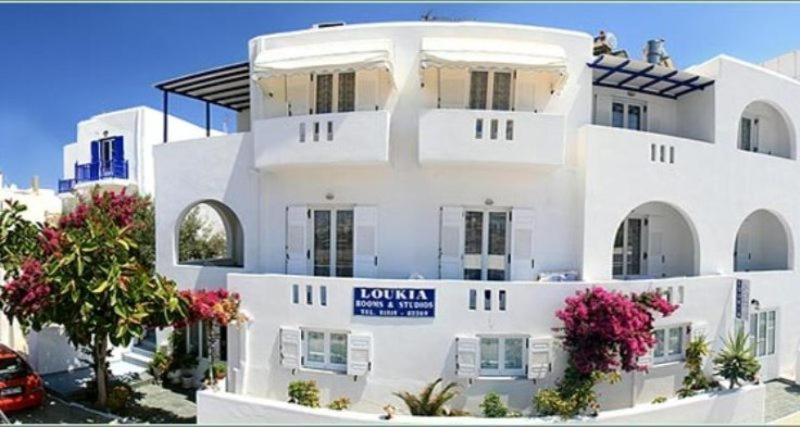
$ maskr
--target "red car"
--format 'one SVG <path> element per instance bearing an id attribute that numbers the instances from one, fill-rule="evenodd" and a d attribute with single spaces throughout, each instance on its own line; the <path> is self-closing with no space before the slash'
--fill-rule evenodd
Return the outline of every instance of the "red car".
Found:
<path id="1" fill-rule="evenodd" d="M 45 394 L 42 379 L 21 356 L 6 346 L 0 343 L 0 409 L 4 412 L 11 412 L 42 405 Z"/>

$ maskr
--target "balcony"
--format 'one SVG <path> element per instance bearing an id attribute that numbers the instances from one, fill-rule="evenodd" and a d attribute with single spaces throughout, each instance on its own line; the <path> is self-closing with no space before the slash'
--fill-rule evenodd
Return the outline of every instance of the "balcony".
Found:
<path id="1" fill-rule="evenodd" d="M 72 191 L 77 184 L 88 182 L 93 182 L 105 179 L 128 179 L 129 175 L 128 160 L 112 160 L 110 161 L 105 161 L 82 164 L 76 163 L 74 169 L 74 179 L 65 179 L 59 180 L 59 193 L 64 193 Z"/>
<path id="2" fill-rule="evenodd" d="M 563 116 L 540 113 L 480 110 L 436 109 L 426 111 L 421 114 L 419 124 L 419 163 L 424 164 L 463 164 L 467 165 L 484 164 L 531 166 L 538 165 L 560 165 L 564 163 L 565 151 L 565 128 Z"/>
<path id="3" fill-rule="evenodd" d="M 336 166 L 381 165 L 388 164 L 389 160 L 388 148 L 390 115 L 388 111 L 359 111 L 353 112 L 273 118 L 256 121 L 254 125 L 256 167 L 270 169 L 299 166 Z"/>

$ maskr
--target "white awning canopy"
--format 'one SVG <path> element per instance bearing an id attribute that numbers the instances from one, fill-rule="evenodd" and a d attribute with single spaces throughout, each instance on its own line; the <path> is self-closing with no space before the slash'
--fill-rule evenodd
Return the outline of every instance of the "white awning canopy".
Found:
<path id="1" fill-rule="evenodd" d="M 421 68 L 434 67 L 443 67 L 485 69 L 505 69 L 541 71 L 551 73 L 555 76 L 555 86 L 560 88 L 566 80 L 567 70 L 567 58 L 565 50 L 561 47 L 553 44 L 532 42 L 523 42 L 511 40 L 482 38 L 422 38 Z"/>
<path id="2" fill-rule="evenodd" d="M 350 71 L 366 69 L 387 69 L 391 75 L 393 59 L 393 47 L 390 40 L 363 40 L 323 43 L 263 50 L 257 54 L 253 63 L 253 75 L 255 79 L 295 74 L 335 72 Z"/>

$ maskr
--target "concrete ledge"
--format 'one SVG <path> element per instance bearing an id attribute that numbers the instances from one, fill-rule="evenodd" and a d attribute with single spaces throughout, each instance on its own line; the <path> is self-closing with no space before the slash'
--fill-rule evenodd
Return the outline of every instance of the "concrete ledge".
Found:
<path id="1" fill-rule="evenodd" d="M 380 414 L 371 414 L 348 411 L 336 411 L 323 408 L 314 409 L 275 400 L 205 390 L 197 392 L 197 424 L 368 424 L 385 423 L 409 425 L 445 424 L 456 425 L 541 425 L 562 423 L 557 417 L 492 419 L 475 417 L 434 418 L 399 415 L 390 421 L 383 420 Z M 672 398 L 663 403 L 639 405 L 632 408 L 603 412 L 597 418 L 583 418 L 574 420 L 569 423 L 629 424 L 666 423 L 711 423 L 716 424 L 739 423 L 763 423 L 766 389 L 765 385 L 751 385 L 739 389 L 714 392 L 683 399 Z"/>

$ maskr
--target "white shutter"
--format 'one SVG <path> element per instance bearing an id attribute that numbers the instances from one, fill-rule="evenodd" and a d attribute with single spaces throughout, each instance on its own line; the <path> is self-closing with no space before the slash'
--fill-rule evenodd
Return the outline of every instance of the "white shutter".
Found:
<path id="1" fill-rule="evenodd" d="M 309 259 L 308 258 L 308 240 L 307 236 L 308 216 L 308 208 L 305 206 L 291 206 L 287 208 L 286 229 L 286 274 L 292 274 L 303 275 L 308 274 Z"/>
<path id="2" fill-rule="evenodd" d="M 311 94 L 311 82 L 308 74 L 290 75 L 286 77 L 288 107 L 292 116 L 301 116 L 309 114 Z"/>
<path id="3" fill-rule="evenodd" d="M 647 268 L 647 275 L 657 278 L 664 277 L 665 269 L 665 256 L 663 248 L 664 230 L 663 224 L 664 218 L 659 216 L 648 216 L 647 221 L 648 251 Z"/>
<path id="4" fill-rule="evenodd" d="M 441 211 L 439 267 L 441 279 L 463 279 L 463 274 L 464 232 L 464 212 L 462 207 L 442 207 Z"/>
<path id="5" fill-rule="evenodd" d="M 362 70 L 356 71 L 355 80 L 355 99 L 356 111 L 372 111 L 377 109 L 378 103 L 378 92 L 379 76 L 380 70 L 375 69 L 373 70 Z"/>
<path id="6" fill-rule="evenodd" d="M 473 378 L 478 376 L 479 358 L 479 338 L 472 336 L 456 336 L 456 376 L 462 378 Z"/>
<path id="7" fill-rule="evenodd" d="M 511 224 L 512 233 L 511 236 L 511 280 L 535 280 L 534 267 L 534 253 L 533 249 L 534 241 L 534 213 L 532 209 L 512 209 Z"/>
<path id="8" fill-rule="evenodd" d="M 377 265 L 378 261 L 377 254 L 377 208 L 372 206 L 356 206 L 354 210 L 354 277 L 363 277 L 372 278 L 377 277 Z"/>
<path id="9" fill-rule="evenodd" d="M 372 339 L 371 335 L 364 333 L 351 333 L 348 335 L 347 352 L 347 374 L 355 376 L 361 375 L 365 375 L 371 370 L 372 354 Z"/>
<path id="10" fill-rule="evenodd" d="M 530 338 L 528 342 L 529 351 L 528 358 L 528 368 L 527 377 L 530 379 L 542 379 L 547 377 L 551 371 L 551 365 L 553 361 L 553 337 L 549 337 Z"/>
<path id="11" fill-rule="evenodd" d="M 299 328 L 289 327 L 280 327 L 280 360 L 282 367 L 290 369 L 296 369 L 300 367 L 301 363 L 301 332 Z"/>

